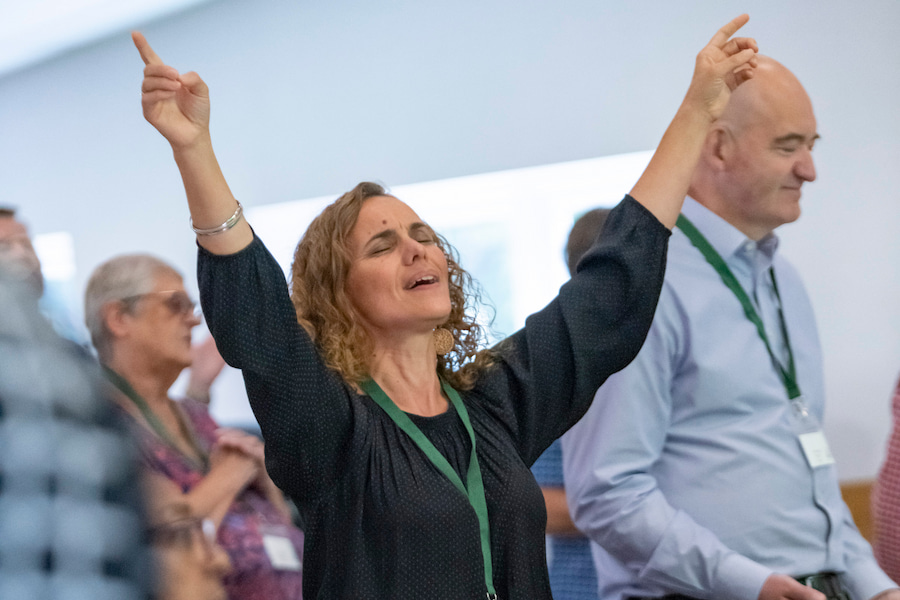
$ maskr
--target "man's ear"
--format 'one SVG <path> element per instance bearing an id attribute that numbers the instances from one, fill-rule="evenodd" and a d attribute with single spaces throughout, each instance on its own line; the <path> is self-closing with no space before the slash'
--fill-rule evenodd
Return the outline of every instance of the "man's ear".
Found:
<path id="1" fill-rule="evenodd" d="M 120 337 L 127 333 L 130 322 L 131 316 L 126 310 L 124 303 L 117 301 L 112 301 L 105 304 L 101 309 L 101 317 L 106 328 L 113 337 Z"/>
<path id="2" fill-rule="evenodd" d="M 706 137 L 703 153 L 705 159 L 712 168 L 717 171 L 721 171 L 726 169 L 729 161 L 734 152 L 735 139 L 731 131 L 726 127 L 716 124 Z"/>

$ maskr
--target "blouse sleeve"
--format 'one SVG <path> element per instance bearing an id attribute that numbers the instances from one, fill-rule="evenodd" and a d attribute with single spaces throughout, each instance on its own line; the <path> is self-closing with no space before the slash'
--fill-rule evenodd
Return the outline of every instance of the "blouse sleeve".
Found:
<path id="1" fill-rule="evenodd" d="M 531 465 L 548 446 L 583 416 L 599 386 L 612 374 L 629 364 L 641 347 L 650 327 L 663 282 L 666 254 L 670 232 L 647 209 L 628 196 L 610 213 L 602 234 L 581 260 L 572 279 L 562 286 L 557 297 L 542 310 L 528 317 L 525 327 L 494 348 L 499 360 L 478 382 L 474 391 L 506 422 L 526 464 Z"/>
<path id="2" fill-rule="evenodd" d="M 266 444 L 266 465 L 272 480 L 295 500 L 307 499 L 330 488 L 333 483 L 342 451 L 348 442 L 352 427 L 352 415 L 348 393 L 339 376 L 325 366 L 308 334 L 298 323 L 281 268 L 257 237 L 250 245 L 233 255 L 215 255 L 199 247 L 198 274 L 201 302 L 209 326 L 221 354 L 230 365 L 241 370 L 252 409 L 261 429 Z"/>

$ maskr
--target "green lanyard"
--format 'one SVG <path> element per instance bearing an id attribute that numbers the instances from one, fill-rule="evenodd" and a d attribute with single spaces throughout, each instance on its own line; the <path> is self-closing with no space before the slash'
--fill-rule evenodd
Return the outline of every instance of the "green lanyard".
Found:
<path id="1" fill-rule="evenodd" d="M 471 455 L 467 475 L 467 482 L 465 486 L 456 472 L 445 458 L 432 443 L 412 421 L 407 414 L 400 410 L 374 380 L 369 379 L 361 384 L 362 389 L 381 407 L 400 429 L 404 431 L 435 465 L 469 501 L 479 521 L 481 546 L 483 555 L 485 582 L 488 600 L 497 600 L 493 582 L 489 523 L 482 476 L 476 452 L 476 440 L 467 411 L 456 390 L 442 380 L 442 388 L 462 420 L 471 440 Z"/>
<path id="2" fill-rule="evenodd" d="M 146 401 L 133 387 L 127 380 L 106 365 L 102 365 L 104 375 L 111 383 L 133 402 L 156 435 L 175 450 L 184 455 L 177 443 L 164 425 L 150 408 Z M 194 448 L 201 460 L 200 465 L 204 471 L 208 471 L 209 465 L 208 455 L 202 450 L 194 437 L 187 428 L 179 416 L 179 422 L 183 432 Z M 184 456 L 189 460 L 196 463 L 190 456 Z"/>
<path id="3" fill-rule="evenodd" d="M 747 294 L 721 256 L 706 239 L 686 217 L 679 215 L 676 226 L 682 231 L 716 271 L 724 283 L 734 294 L 742 305 L 746 317 L 756 326 L 759 336 L 764 342 L 773 364 L 780 376 L 790 399 L 794 400 L 802 395 L 797 380 L 795 362 L 781 305 L 781 300 L 773 268 L 769 269 L 774 291 L 779 303 L 778 311 L 781 329 L 787 349 L 788 357 L 788 364 L 786 369 L 777 358 L 772 349 L 762 321 Z"/>

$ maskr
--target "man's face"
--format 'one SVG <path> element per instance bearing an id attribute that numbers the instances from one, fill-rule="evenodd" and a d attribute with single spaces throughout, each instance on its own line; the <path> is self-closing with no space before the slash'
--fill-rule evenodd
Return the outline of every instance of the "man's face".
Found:
<path id="1" fill-rule="evenodd" d="M 43 291 L 43 281 L 40 262 L 34 249 L 25 226 L 13 217 L 7 216 L 0 216 L 0 269 L 16 279 L 29 282 L 40 296 Z"/>
<path id="2" fill-rule="evenodd" d="M 779 226 L 799 219 L 801 190 L 802 184 L 815 180 L 816 172 L 812 156 L 813 147 L 817 139 L 816 122 L 810 101 L 799 85 L 792 93 L 784 93 L 772 98 L 759 113 L 760 117 L 733 134 L 734 150 L 728 162 L 728 175 L 729 193 L 736 226 L 753 239 L 759 239 Z"/>

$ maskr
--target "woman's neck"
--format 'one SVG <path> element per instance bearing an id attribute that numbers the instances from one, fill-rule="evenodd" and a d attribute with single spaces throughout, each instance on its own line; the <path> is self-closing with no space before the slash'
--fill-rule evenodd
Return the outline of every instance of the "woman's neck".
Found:
<path id="1" fill-rule="evenodd" d="M 168 390 L 177 378 L 181 370 L 165 369 L 142 363 L 138 360 L 131 360 L 128 356 L 114 355 L 105 365 L 124 378 L 138 394 L 147 402 L 151 409 L 156 409 L 169 403 Z"/>
<path id="2" fill-rule="evenodd" d="M 448 409 L 449 403 L 442 393 L 440 381 L 436 373 L 437 360 L 432 339 L 408 339 L 406 343 L 389 345 L 382 344 L 376 348 L 373 360 L 369 368 L 371 376 L 398 407 L 405 412 L 422 416 L 433 416 L 444 413 Z"/>

